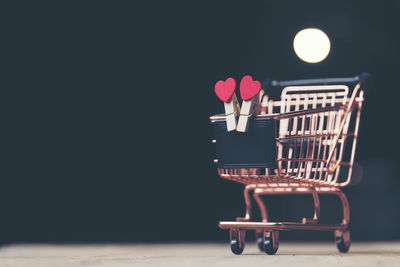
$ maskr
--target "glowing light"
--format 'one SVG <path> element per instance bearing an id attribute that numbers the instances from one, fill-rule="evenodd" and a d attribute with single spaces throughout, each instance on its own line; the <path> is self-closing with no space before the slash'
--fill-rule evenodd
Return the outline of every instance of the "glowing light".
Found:
<path id="1" fill-rule="evenodd" d="M 309 28 L 301 30 L 297 33 L 294 39 L 293 44 L 294 49 L 297 56 L 304 61 L 310 63 L 316 63 L 320 62 L 325 59 L 328 55 L 330 51 L 330 41 L 327 35 L 322 31 L 318 29 L 314 28 Z"/>

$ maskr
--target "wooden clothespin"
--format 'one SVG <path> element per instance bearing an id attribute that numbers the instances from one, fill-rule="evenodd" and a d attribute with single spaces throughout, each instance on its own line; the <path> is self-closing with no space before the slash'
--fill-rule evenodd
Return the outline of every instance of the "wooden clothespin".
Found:
<path id="1" fill-rule="evenodd" d="M 226 118 L 227 127 L 227 131 L 231 131 L 236 130 L 237 122 L 236 118 L 240 112 L 240 109 L 235 92 L 236 86 L 236 82 L 233 78 L 229 78 L 225 81 L 219 80 L 215 85 L 215 93 L 224 103 Z"/>
<path id="2" fill-rule="evenodd" d="M 258 105 L 255 106 L 255 115 L 266 114 L 268 101 L 268 95 L 265 94 L 264 90 L 261 89 L 259 92 L 258 96 Z"/>
<path id="3" fill-rule="evenodd" d="M 242 103 L 240 115 L 238 123 L 236 130 L 239 132 L 247 132 L 249 124 L 249 118 L 253 115 L 254 111 L 255 105 L 257 105 L 259 100 L 259 93 L 261 89 L 261 83 L 258 81 L 254 81 L 250 74 L 242 78 L 240 85 L 240 91 L 241 97 L 243 101 Z"/>

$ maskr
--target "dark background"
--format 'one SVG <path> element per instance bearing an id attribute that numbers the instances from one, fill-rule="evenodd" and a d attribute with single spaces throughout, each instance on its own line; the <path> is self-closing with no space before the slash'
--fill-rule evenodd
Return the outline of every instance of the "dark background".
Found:
<path id="1" fill-rule="evenodd" d="M 208 116 L 223 112 L 223 105 L 214 95 L 213 86 L 216 81 L 231 76 L 238 80 L 247 73 L 260 80 L 267 77 L 282 79 L 352 76 L 368 70 L 373 76 L 373 88 L 367 94 L 362 117 L 357 156 L 357 169 L 363 173 L 361 184 L 346 189 L 352 209 L 351 229 L 353 239 L 360 240 L 400 239 L 400 199 L 398 117 L 400 42 L 400 3 L 396 1 L 170 1 L 25 1 L 7 1 L 0 4 L 0 44 L 2 128 L 2 174 L 0 180 L 0 240 L 7 242 L 116 242 L 202 240 L 228 240 L 228 232 L 217 229 L 218 220 L 228 220 L 244 215 L 242 186 L 219 178 L 213 160 L 212 130 Z M 293 36 L 304 27 L 316 27 L 325 31 L 331 40 L 331 53 L 323 63 L 307 64 L 297 58 L 292 48 Z M 271 197 L 267 199 L 273 218 L 298 220 L 312 213 L 311 197 Z M 335 197 L 322 197 L 322 222 L 338 222 L 341 210 Z M 310 232 L 289 232 L 282 235 L 283 239 L 332 239 L 332 233 Z"/>

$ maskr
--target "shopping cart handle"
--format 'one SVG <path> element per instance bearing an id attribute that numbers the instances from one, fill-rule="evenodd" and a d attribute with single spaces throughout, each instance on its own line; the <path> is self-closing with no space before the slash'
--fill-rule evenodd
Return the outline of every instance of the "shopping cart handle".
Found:
<path id="1" fill-rule="evenodd" d="M 269 78 L 265 79 L 262 84 L 262 88 L 267 92 L 270 90 L 283 89 L 284 87 L 291 86 L 315 85 L 346 85 L 353 88 L 356 84 L 360 84 L 362 89 L 365 91 L 369 88 L 370 80 L 370 74 L 366 72 L 361 74 L 353 77 L 335 78 L 328 78 L 306 79 L 299 80 L 281 81 L 273 80 Z"/>

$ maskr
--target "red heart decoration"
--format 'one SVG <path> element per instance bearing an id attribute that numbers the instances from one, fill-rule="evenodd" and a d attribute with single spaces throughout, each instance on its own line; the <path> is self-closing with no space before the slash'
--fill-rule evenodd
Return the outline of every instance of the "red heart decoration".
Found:
<path id="1" fill-rule="evenodd" d="M 233 95 L 236 88 L 236 82 L 233 78 L 229 78 L 225 80 L 227 81 L 221 81 L 223 80 L 218 81 L 215 85 L 215 92 L 218 97 L 219 98 L 224 102 L 228 103 L 231 100 L 232 96 Z"/>
<path id="2" fill-rule="evenodd" d="M 255 80 L 254 82 L 253 78 L 249 75 L 243 77 L 240 83 L 240 92 L 242 100 L 249 100 L 258 94 L 261 88 L 261 84 L 260 82 Z"/>

